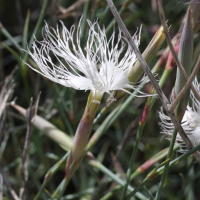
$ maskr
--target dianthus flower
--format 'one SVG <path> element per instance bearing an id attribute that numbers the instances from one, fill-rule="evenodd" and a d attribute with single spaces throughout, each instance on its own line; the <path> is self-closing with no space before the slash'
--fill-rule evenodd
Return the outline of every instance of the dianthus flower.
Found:
<path id="1" fill-rule="evenodd" d="M 136 89 L 128 79 L 128 74 L 136 60 L 136 57 L 127 43 L 125 38 L 123 38 L 120 30 L 117 39 L 114 32 L 108 40 L 107 37 L 105 28 L 101 29 L 96 21 L 93 25 L 88 19 L 89 30 L 88 33 L 83 33 L 88 35 L 87 39 L 86 46 L 82 48 L 81 41 L 81 20 L 76 31 L 74 24 L 69 31 L 61 21 L 62 27 L 61 33 L 58 27 L 55 29 L 49 28 L 47 24 L 45 26 L 45 32 L 43 40 L 40 42 L 35 40 L 32 45 L 33 52 L 26 50 L 38 66 L 39 70 L 27 64 L 31 68 L 35 71 L 41 74 L 47 78 L 64 86 L 73 88 L 79 90 L 92 90 L 94 97 L 98 94 L 109 93 L 115 90 L 121 90 L 130 93 L 127 89 Z M 141 27 L 138 34 L 139 35 L 134 34 L 133 39 L 138 48 L 140 42 Z"/>
<path id="2" fill-rule="evenodd" d="M 190 139 L 194 146 L 196 146 L 200 144 L 200 103 L 197 99 L 192 91 L 190 96 L 192 101 L 192 107 L 190 107 L 188 103 L 187 108 L 187 110 L 186 110 L 182 120 L 181 123 L 182 126 L 189 139 Z M 171 121 L 170 117 L 164 114 L 163 109 L 161 106 L 161 112 L 160 110 L 159 114 L 161 121 L 160 125 L 161 127 L 161 133 L 163 134 L 170 140 L 173 134 L 174 126 L 174 125 Z M 186 151 L 186 146 L 178 132 L 176 139 L 176 141 L 180 146 L 180 152 L 182 152 L 182 153 Z M 197 92 L 200 93 L 200 85 L 197 80 L 197 78 L 196 77 L 192 84 L 194 85 Z"/>

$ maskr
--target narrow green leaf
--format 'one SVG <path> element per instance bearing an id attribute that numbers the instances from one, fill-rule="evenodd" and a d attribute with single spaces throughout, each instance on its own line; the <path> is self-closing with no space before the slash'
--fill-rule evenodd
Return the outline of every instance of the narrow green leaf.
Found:
<path id="1" fill-rule="evenodd" d="M 11 54 L 13 54 L 17 61 L 19 66 L 21 66 L 21 60 L 17 52 L 5 44 L 3 43 L 0 44 L 7 49 Z"/>
<path id="2" fill-rule="evenodd" d="M 185 70 L 188 75 L 188 77 L 191 73 L 192 64 L 193 48 L 193 35 L 192 28 L 191 15 L 191 11 L 190 7 L 189 7 L 185 23 L 181 36 L 179 50 L 178 57 Z M 175 86 L 175 99 L 176 97 L 182 89 L 186 83 L 186 81 L 183 76 L 180 70 L 178 68 L 177 71 Z M 185 94 L 185 98 L 181 101 L 177 107 L 176 112 L 176 114 L 179 120 L 181 121 L 182 118 L 186 109 L 189 97 L 189 91 Z"/>
<path id="3" fill-rule="evenodd" d="M 15 40 L 11 35 L 0 22 L 0 30 L 3 35 L 16 47 L 16 50 L 17 48 L 20 52 L 21 51 L 21 47 Z"/>
<path id="4" fill-rule="evenodd" d="M 30 10 L 28 10 L 26 18 L 24 27 L 23 32 L 22 41 L 22 45 L 23 49 L 26 49 L 28 34 L 29 26 L 30 14 Z M 26 63 L 26 60 L 24 58 L 24 55 L 27 54 L 24 50 L 22 54 L 23 61 L 24 60 Z"/>

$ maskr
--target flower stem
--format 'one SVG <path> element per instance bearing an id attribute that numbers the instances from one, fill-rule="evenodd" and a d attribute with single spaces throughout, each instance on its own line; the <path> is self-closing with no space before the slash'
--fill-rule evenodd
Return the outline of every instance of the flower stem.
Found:
<path id="1" fill-rule="evenodd" d="M 35 200 L 41 199 L 40 198 L 40 197 L 43 191 L 47 184 L 51 179 L 53 176 L 57 171 L 63 163 L 67 158 L 69 154 L 69 152 L 68 152 L 61 158 L 62 159 L 58 161 L 60 162 L 58 162 L 53 166 L 49 169 L 45 176 L 45 178 L 42 185 L 39 190 L 34 199 Z"/>
<path id="2" fill-rule="evenodd" d="M 125 182 L 121 179 L 108 169 L 105 167 L 99 162 L 93 159 L 92 158 L 89 162 L 90 165 L 98 169 L 102 172 L 107 175 L 111 178 L 116 182 L 121 185 L 124 185 Z M 143 195 L 144 194 L 138 193 L 136 195 L 139 199 L 144 200 L 148 200 L 148 198 Z M 131 191 L 135 190 L 134 189 L 133 187 L 129 186 L 128 185 L 128 190 Z M 101 200 L 103 200 L 102 198 Z"/>
<path id="3" fill-rule="evenodd" d="M 155 200 L 158 200 L 160 197 L 161 193 L 164 183 L 167 173 L 169 167 L 169 163 L 166 163 L 161 179 L 158 190 L 156 195 Z M 174 130 L 171 142 L 170 143 L 169 151 L 166 159 L 167 159 L 171 158 L 173 151 L 174 146 L 176 139 L 177 134 L 177 130 L 175 128 Z"/>
<path id="4" fill-rule="evenodd" d="M 164 149 L 159 152 L 151 158 L 148 160 L 143 164 L 134 171 L 136 172 L 133 172 L 130 178 L 131 181 L 137 176 L 141 174 L 152 166 L 157 162 L 162 159 L 166 156 L 167 156 L 168 150 L 170 148 L 165 148 L 167 149 Z M 102 200 L 106 200 L 113 196 L 113 194 L 121 189 L 122 189 L 123 186 L 119 185 L 117 186 L 110 192 L 105 195 L 102 199 Z M 174 151 L 176 151 L 179 147 L 179 145 L 175 145 L 174 147 Z"/>
<path id="5" fill-rule="evenodd" d="M 119 11 L 120 16 L 121 15 L 125 9 L 126 9 L 131 2 L 130 0 L 125 0 L 122 6 Z M 115 19 L 113 19 L 108 26 L 106 30 L 106 33 L 110 33 L 109 32 L 113 26 L 115 21 Z M 108 7 L 108 9 L 109 9 L 108 5 L 106 8 Z"/>
<path id="6" fill-rule="evenodd" d="M 139 127 L 137 133 L 136 140 L 134 144 L 133 152 L 132 153 L 131 158 L 127 172 L 126 180 L 124 185 L 121 197 L 121 200 L 123 200 L 125 197 L 128 185 L 130 181 L 130 177 L 132 172 L 133 165 L 135 161 L 136 155 L 138 148 L 139 143 L 143 132 L 144 126 L 146 124 L 142 123 L 147 120 L 143 118 L 146 118 L 148 116 L 149 108 L 149 106 L 145 106 L 146 109 L 144 109 L 142 116 L 139 123 Z"/>
<path id="7" fill-rule="evenodd" d="M 129 167 L 127 171 L 126 181 L 124 186 L 121 198 L 121 200 L 125 198 L 127 187 L 129 183 L 130 179 L 131 173 L 136 156 L 137 151 L 138 147 L 142 134 L 149 112 L 149 111 L 152 107 L 156 99 L 151 97 L 149 97 L 146 103 L 143 111 L 142 116 L 140 120 L 138 129 L 135 144 L 134 142 L 134 147 L 131 158 L 129 165 Z M 171 71 L 172 70 L 167 70 L 165 69 L 161 78 L 159 82 L 159 86 L 162 88 L 165 82 Z M 150 92 L 152 93 L 155 91 L 153 90 Z"/>
<path id="8" fill-rule="evenodd" d="M 195 147 L 189 151 L 188 151 L 184 154 L 170 162 L 169 163 L 169 159 L 167 160 L 159 166 L 152 170 L 142 182 L 142 183 L 139 184 L 137 188 L 126 197 L 126 200 L 130 199 L 137 191 L 141 188 L 140 185 L 144 186 L 148 181 L 156 177 L 161 174 L 163 174 L 166 167 L 167 166 L 162 166 L 164 165 L 163 164 L 165 165 L 165 163 L 170 167 L 171 167 L 177 164 L 181 161 L 188 157 L 189 156 L 193 154 L 199 150 L 200 150 L 200 145 L 199 145 Z"/>
<path id="9" fill-rule="evenodd" d="M 68 181 L 65 177 L 57 188 L 56 190 L 51 197 L 53 200 L 55 198 L 60 199 L 62 195 L 63 195 L 66 188 L 69 182 L 69 179 Z"/>

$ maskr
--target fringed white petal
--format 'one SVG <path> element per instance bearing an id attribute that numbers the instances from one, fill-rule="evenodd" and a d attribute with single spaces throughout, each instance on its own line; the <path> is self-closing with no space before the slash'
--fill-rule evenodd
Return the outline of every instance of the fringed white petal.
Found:
<path id="1" fill-rule="evenodd" d="M 188 105 L 183 118 L 181 124 L 185 132 L 186 133 L 193 144 L 195 146 L 199 145 L 200 143 L 200 102 L 197 100 L 192 91 L 191 90 L 192 107 L 191 107 Z M 161 110 L 159 113 L 159 117 L 160 115 L 161 122 L 159 123 L 161 128 L 161 134 L 163 134 L 170 140 L 173 134 L 174 126 L 174 125 L 171 121 L 170 117 L 164 114 L 163 109 L 161 106 Z M 176 140 L 179 145 L 180 145 L 180 149 L 179 151 L 183 153 L 188 150 L 187 149 L 186 146 L 178 132 Z M 194 79 L 193 84 L 194 85 L 196 90 L 200 93 L 200 86 L 197 80 L 197 78 Z M 171 102 L 173 99 L 173 95 L 171 95 Z"/>
<path id="2" fill-rule="evenodd" d="M 54 29 L 45 24 L 44 40 L 40 42 L 35 39 L 34 43 L 32 45 L 32 53 L 28 48 L 27 52 L 36 63 L 39 69 L 40 70 L 34 68 L 28 64 L 27 65 L 35 71 L 41 74 L 47 78 L 62 85 L 80 90 L 90 90 L 94 91 L 97 90 L 103 92 L 109 93 L 114 90 L 122 90 L 129 93 L 126 89 L 138 89 L 132 86 L 128 79 L 128 74 L 136 60 L 136 56 L 132 51 L 130 46 L 128 46 L 125 38 L 122 38 L 121 32 L 120 30 L 117 39 L 114 32 L 108 40 L 105 28 L 101 29 L 97 22 L 92 23 L 88 20 L 89 29 L 87 42 L 83 51 L 80 38 L 81 32 L 81 19 L 77 29 L 77 31 L 73 25 L 68 31 L 61 20 L 62 28 L 61 32 L 58 27 Z M 135 33 L 133 39 L 137 47 L 139 46 L 140 42 L 141 26 L 138 33 L 140 34 Z M 141 94 L 145 93 L 140 92 Z"/>

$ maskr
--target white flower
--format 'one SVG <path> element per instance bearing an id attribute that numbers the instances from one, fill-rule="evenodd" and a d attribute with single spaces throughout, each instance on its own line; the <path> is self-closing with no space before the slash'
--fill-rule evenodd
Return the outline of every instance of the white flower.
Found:
<path id="1" fill-rule="evenodd" d="M 93 25 L 88 19 L 89 33 L 83 33 L 88 35 L 86 46 L 82 49 L 80 38 L 81 33 L 80 22 L 76 31 L 73 25 L 69 31 L 61 21 L 62 29 L 61 33 L 57 25 L 57 29 L 49 28 L 47 24 L 45 26 L 44 40 L 40 42 L 36 40 L 32 43 L 33 53 L 29 50 L 27 51 L 36 63 L 40 70 L 34 68 L 27 64 L 29 67 L 51 80 L 67 87 L 71 87 L 80 90 L 92 90 L 94 95 L 97 91 L 103 94 L 105 92 L 110 94 L 110 91 L 117 90 L 122 90 L 129 93 L 128 89 L 135 89 L 128 80 L 128 74 L 136 60 L 136 56 L 132 51 L 130 46 L 126 47 L 126 39 L 121 37 L 121 31 L 120 31 L 117 39 L 114 32 L 111 37 L 107 40 L 105 28 L 101 29 L 96 21 Z M 138 48 L 140 40 L 141 27 L 137 36 L 135 32 L 133 39 Z"/>
<path id="2" fill-rule="evenodd" d="M 189 103 L 188 105 L 182 120 L 181 124 L 185 132 L 195 147 L 196 146 L 200 144 L 200 102 L 197 100 L 192 91 L 190 96 L 192 101 L 192 107 L 189 106 Z M 159 114 L 161 121 L 160 125 L 161 127 L 161 133 L 165 135 L 170 140 L 173 134 L 174 126 L 175 125 L 171 122 L 171 118 L 168 116 L 164 114 L 163 109 L 161 106 L 161 112 L 160 110 Z M 176 140 L 179 145 L 180 143 L 180 152 L 185 152 L 186 150 L 186 146 L 181 137 L 178 133 L 176 139 Z M 200 93 L 200 85 L 197 80 L 197 78 L 194 79 L 193 84 L 198 93 Z"/>

